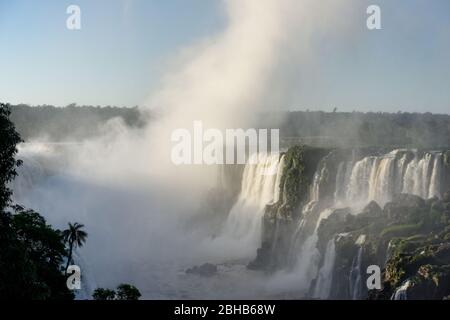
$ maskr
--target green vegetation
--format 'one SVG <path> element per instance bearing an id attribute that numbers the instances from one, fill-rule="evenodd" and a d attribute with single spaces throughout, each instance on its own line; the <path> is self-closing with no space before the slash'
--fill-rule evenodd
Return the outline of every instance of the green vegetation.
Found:
<path id="1" fill-rule="evenodd" d="M 52 228 L 39 213 L 11 202 L 12 192 L 8 185 L 17 175 L 16 168 L 23 163 L 15 158 L 17 151 L 17 144 L 22 141 L 20 136 L 10 119 L 11 109 L 9 105 L 0 104 L 0 300 L 74 300 L 74 295 L 67 287 L 65 274 L 69 265 L 72 261 L 73 249 L 80 247 L 86 242 L 87 234 L 83 229 L 84 225 L 77 223 L 69 223 L 69 229 L 62 231 Z M 137 300 L 141 295 L 137 288 L 128 284 L 120 284 L 115 291 L 106 289 L 97 289 L 94 295 L 94 299 L 105 300 Z M 29 112 L 39 112 L 38 109 Z M 65 259 L 66 263 L 65 269 L 63 266 Z M 42 107 L 48 109 L 53 107 Z"/>
<path id="2" fill-rule="evenodd" d="M 138 289 L 134 286 L 129 284 L 120 284 L 116 290 L 105 289 L 103 288 L 98 288 L 94 291 L 93 296 L 93 300 L 139 300 L 141 294 Z"/>
<path id="3" fill-rule="evenodd" d="M 304 172 L 303 157 L 303 147 L 299 146 L 295 146 L 288 149 L 285 155 L 285 165 L 283 169 L 282 176 L 280 180 L 280 187 L 282 191 L 283 198 L 282 200 L 284 205 L 287 210 L 292 210 L 296 208 L 300 201 L 302 185 L 305 184 L 303 172 Z"/>
<path id="4" fill-rule="evenodd" d="M 77 106 L 73 104 L 63 107 L 57 107 L 46 105 L 33 107 L 22 104 L 11 106 L 11 119 L 21 136 L 26 141 L 33 139 L 47 139 L 52 142 L 65 141 L 77 141 L 100 134 L 103 126 L 110 120 L 114 118 L 120 119 L 127 127 L 141 127 L 144 123 L 141 115 L 137 107 L 131 108 L 88 106 Z"/>
<path id="5" fill-rule="evenodd" d="M 66 280 L 61 265 L 66 255 L 66 250 L 61 232 L 48 225 L 43 217 L 36 212 L 11 203 L 11 191 L 7 185 L 17 174 L 16 167 L 22 163 L 14 159 L 17 152 L 16 145 L 22 140 L 9 119 L 10 109 L 8 105 L 0 104 L 0 299 L 31 299 L 35 300 L 48 299 L 73 299 L 73 294 L 67 289 Z"/>
<path id="6" fill-rule="evenodd" d="M 116 294 L 116 293 L 114 290 L 99 288 L 94 291 L 93 296 L 92 296 L 94 300 L 115 300 Z"/>
<path id="7" fill-rule="evenodd" d="M 415 113 L 398 112 L 394 113 L 376 112 L 338 112 L 308 111 L 296 111 L 287 113 L 281 122 L 275 125 L 281 129 L 280 134 L 281 138 L 290 137 L 305 137 L 301 143 L 325 147 L 346 146 L 356 147 L 377 146 L 427 148 L 450 148 L 450 115 L 445 114 Z M 272 114 L 262 115 L 263 126 L 274 125 L 271 119 L 278 118 Z"/>
<path id="8" fill-rule="evenodd" d="M 396 147 L 435 148 L 450 147 L 450 115 L 425 113 L 382 113 L 303 111 L 293 111 L 280 114 L 264 113 L 256 115 L 255 122 L 251 126 L 263 128 L 280 128 L 280 136 L 282 144 L 288 146 L 303 144 L 325 147 L 345 146 L 350 147 L 383 146 Z M 33 107 L 23 104 L 12 106 L 11 119 L 24 140 L 28 140 L 32 138 L 47 138 L 51 141 L 76 141 L 89 137 L 97 135 L 105 123 L 112 118 L 121 118 L 127 127 L 142 127 L 147 120 L 142 115 L 137 107 L 130 108 L 110 106 L 103 107 L 97 106 L 79 106 L 72 104 L 65 107 L 57 107 L 46 105 Z M 273 119 L 284 119 L 279 122 Z"/>
<path id="9" fill-rule="evenodd" d="M 8 183 L 14 179 L 17 174 L 16 167 L 22 163 L 14 158 L 17 151 L 16 145 L 21 141 L 20 135 L 16 131 L 13 124 L 9 119 L 11 113 L 9 105 L 0 104 L 0 210 L 3 211 L 10 201 L 11 191 L 7 186 Z"/>
<path id="10" fill-rule="evenodd" d="M 403 237 L 413 235 L 420 231 L 421 227 L 422 227 L 422 223 L 419 223 L 415 224 L 405 224 L 389 226 L 389 227 L 383 229 L 380 235 L 382 237 L 386 237 L 390 238 L 397 237 Z"/>

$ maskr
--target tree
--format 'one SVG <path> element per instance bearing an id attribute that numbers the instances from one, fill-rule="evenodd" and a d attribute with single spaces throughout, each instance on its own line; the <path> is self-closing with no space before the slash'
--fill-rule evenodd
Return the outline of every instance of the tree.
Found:
<path id="1" fill-rule="evenodd" d="M 3 250 L 0 254 L 0 295 L 9 299 L 37 299 L 41 300 L 56 299 L 73 299 L 73 294 L 67 289 L 65 276 L 62 272 L 61 265 L 66 252 L 60 231 L 52 229 L 42 216 L 32 210 L 16 205 L 12 207 L 14 214 L 10 213 L 2 216 L 8 223 L 0 232 L 5 232 L 7 239 L 5 244 L 2 240 L 1 246 Z"/>
<path id="2" fill-rule="evenodd" d="M 96 300 L 115 300 L 116 294 L 117 293 L 113 290 L 100 288 L 98 288 L 94 291 L 93 295 L 93 299 Z"/>
<path id="3" fill-rule="evenodd" d="M 17 174 L 16 167 L 20 165 L 22 161 L 14 159 L 18 148 L 15 146 L 22 141 L 12 122 L 10 121 L 9 117 L 11 113 L 9 105 L 0 103 L 0 210 L 4 210 L 10 201 L 11 191 L 6 185 L 11 181 L 12 181 Z"/>
<path id="4" fill-rule="evenodd" d="M 65 242 L 69 244 L 69 251 L 67 257 L 67 262 L 65 270 L 66 273 L 72 259 L 73 249 L 77 247 L 82 247 L 85 242 L 88 235 L 83 229 L 85 225 L 77 223 L 69 223 L 69 228 L 63 231 L 62 235 Z"/>
<path id="5" fill-rule="evenodd" d="M 93 296 L 93 300 L 139 300 L 141 294 L 139 290 L 135 286 L 128 284 L 120 284 L 115 291 L 110 289 L 98 288 L 94 291 Z"/>
<path id="6" fill-rule="evenodd" d="M 0 104 L 0 300 L 7 299 L 26 299 L 30 300 L 45 299 L 73 299 L 73 294 L 67 289 L 65 276 L 62 272 L 61 266 L 65 252 L 65 248 L 60 231 L 54 229 L 46 223 L 45 219 L 36 212 L 11 203 L 12 191 L 8 188 L 8 184 L 17 174 L 16 169 L 22 162 L 14 158 L 17 152 L 16 146 L 21 140 L 9 118 L 10 113 L 8 105 Z"/>
<path id="7" fill-rule="evenodd" d="M 137 300 L 141 297 L 141 293 L 140 292 L 135 286 L 128 284 L 120 284 L 117 288 L 117 300 Z"/>

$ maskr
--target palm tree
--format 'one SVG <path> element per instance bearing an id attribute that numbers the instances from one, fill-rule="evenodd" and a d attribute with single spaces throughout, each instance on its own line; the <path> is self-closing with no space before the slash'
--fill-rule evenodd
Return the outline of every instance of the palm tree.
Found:
<path id="1" fill-rule="evenodd" d="M 68 222 L 69 228 L 63 231 L 62 233 L 64 241 L 69 244 L 69 252 L 68 256 L 67 263 L 65 270 L 66 274 L 70 263 L 72 260 L 72 255 L 74 247 L 82 247 L 85 242 L 88 235 L 82 228 L 84 228 L 84 224 L 75 223 L 73 224 Z"/>

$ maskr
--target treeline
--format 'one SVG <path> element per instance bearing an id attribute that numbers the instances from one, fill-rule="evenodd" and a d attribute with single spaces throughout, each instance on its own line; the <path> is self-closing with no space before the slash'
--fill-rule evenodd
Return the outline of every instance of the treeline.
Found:
<path id="1" fill-rule="evenodd" d="M 279 128 L 282 140 L 289 141 L 301 138 L 303 143 L 342 146 L 391 146 L 421 148 L 450 148 L 450 115 L 446 114 L 416 113 L 396 112 L 398 113 L 349 112 L 296 111 L 291 112 L 261 113 L 255 115 L 251 126 L 259 128 Z M 11 118 L 22 138 L 27 141 L 32 138 L 39 139 L 47 139 L 51 141 L 75 141 L 99 134 L 101 128 L 109 119 L 120 117 L 129 127 L 142 127 L 146 121 L 137 107 L 130 108 L 118 107 L 78 106 L 74 104 L 64 107 L 56 107 L 47 105 L 32 107 L 23 104 L 11 106 Z"/>
<path id="2" fill-rule="evenodd" d="M 316 140 L 328 141 L 331 145 L 344 146 L 391 146 L 421 148 L 450 148 L 450 115 L 444 114 L 418 113 L 406 113 L 402 112 L 394 113 L 331 112 L 313 111 L 295 111 L 286 113 L 268 113 L 261 115 L 258 121 L 261 127 L 279 127 L 281 137 L 286 139 L 298 137 L 317 138 Z"/>
<path id="3" fill-rule="evenodd" d="M 91 106 L 79 106 L 72 104 L 65 107 L 57 107 L 49 105 L 33 106 L 22 104 L 10 106 L 11 110 L 11 114 L 10 118 L 22 138 L 27 141 L 33 138 L 36 139 L 55 141 L 78 141 L 88 137 L 98 135 L 102 126 L 109 120 L 115 118 L 121 118 L 127 126 L 138 127 L 143 125 L 144 121 L 137 107 L 129 108 L 105 106 L 107 107 Z"/>

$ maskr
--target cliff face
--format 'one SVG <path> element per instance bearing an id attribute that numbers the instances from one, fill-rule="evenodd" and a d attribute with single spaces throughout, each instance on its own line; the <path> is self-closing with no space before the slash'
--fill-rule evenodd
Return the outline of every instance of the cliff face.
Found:
<path id="1" fill-rule="evenodd" d="M 258 249 L 256 259 L 250 263 L 248 267 L 252 269 L 262 269 L 267 271 L 279 269 L 282 266 L 288 265 L 291 259 L 288 253 L 290 250 L 293 235 L 295 234 L 296 223 L 300 217 L 300 213 L 299 209 L 308 202 L 308 191 L 319 161 L 325 155 L 327 151 L 323 149 L 296 146 L 289 149 L 286 153 L 282 155 L 284 164 L 279 186 L 279 190 L 280 194 L 277 202 L 269 204 L 266 207 L 263 219 L 262 246 Z"/>
<path id="2" fill-rule="evenodd" d="M 450 295 L 450 151 L 384 150 L 329 150 L 296 146 L 289 149 L 284 155 L 284 166 L 280 184 L 280 196 L 278 201 L 266 206 L 263 222 L 262 241 L 255 260 L 249 264 L 249 268 L 273 272 L 279 270 L 295 273 L 299 280 L 303 297 L 342 299 L 404 299 L 441 299 Z M 369 276 L 367 268 L 373 265 L 379 266 L 382 271 L 381 278 L 382 286 L 380 290 L 368 290 L 366 283 Z"/>

